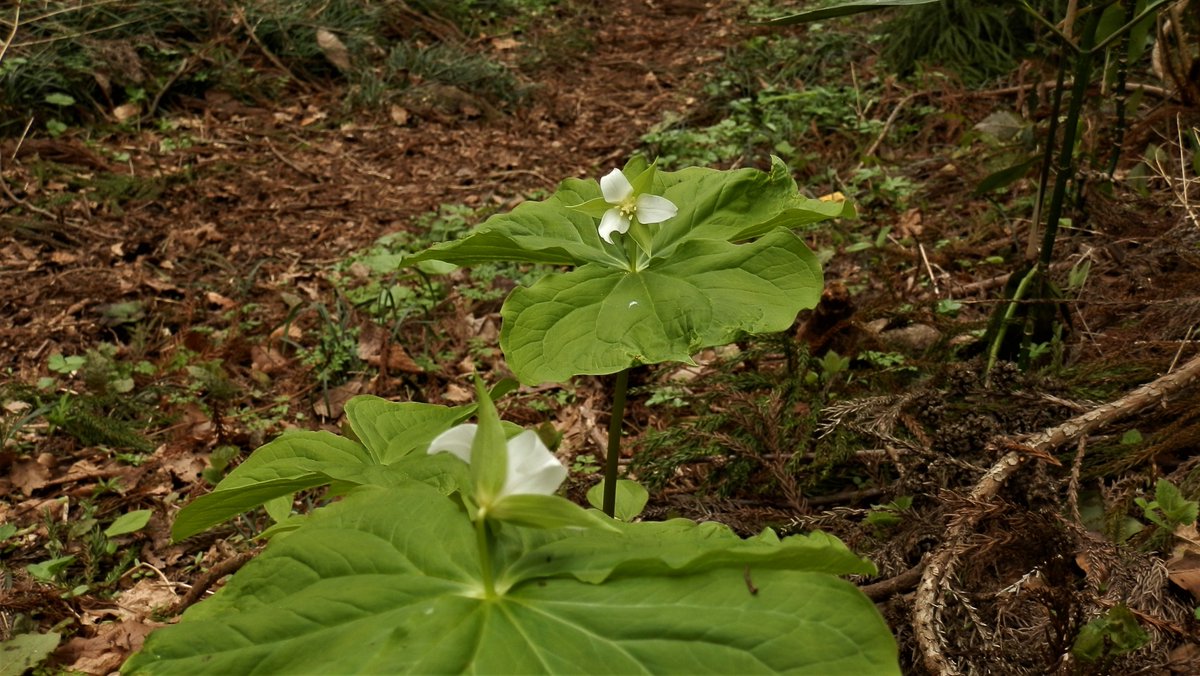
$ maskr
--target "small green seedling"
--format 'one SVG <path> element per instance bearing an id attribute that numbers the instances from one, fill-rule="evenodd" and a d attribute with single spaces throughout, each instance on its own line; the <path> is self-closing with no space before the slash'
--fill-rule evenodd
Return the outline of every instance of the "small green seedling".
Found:
<path id="1" fill-rule="evenodd" d="M 1148 501 L 1140 497 L 1135 499 L 1135 503 L 1142 508 L 1145 518 L 1166 530 L 1173 532 L 1177 527 L 1191 524 L 1196 522 L 1200 505 L 1195 501 L 1185 499 L 1179 489 L 1166 479 L 1159 479 L 1155 488 L 1155 501 Z"/>
<path id="2" fill-rule="evenodd" d="M 1084 662 L 1092 663 L 1104 659 L 1108 659 L 1137 650 L 1149 641 L 1149 635 L 1140 626 L 1136 618 L 1126 605 L 1121 604 L 1112 608 L 1105 614 L 1089 622 L 1080 630 L 1071 649 L 1072 654 Z"/>

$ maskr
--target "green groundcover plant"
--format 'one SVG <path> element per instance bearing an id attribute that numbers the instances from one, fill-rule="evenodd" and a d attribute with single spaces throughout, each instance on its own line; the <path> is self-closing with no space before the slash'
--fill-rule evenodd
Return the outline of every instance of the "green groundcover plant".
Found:
<path id="1" fill-rule="evenodd" d="M 405 260 L 410 266 L 436 262 L 469 265 L 498 261 L 542 263 L 573 267 L 570 271 L 549 273 L 531 286 L 514 289 L 503 305 L 500 344 L 510 368 L 523 383 L 562 381 L 576 375 L 616 373 L 601 505 L 607 515 L 615 514 L 621 424 L 630 369 L 638 365 L 674 361 L 689 363 L 699 349 L 726 344 L 744 335 L 786 330 L 800 310 L 816 305 L 823 285 L 818 259 L 793 230 L 854 211 L 847 203 L 803 198 L 784 162 L 774 157 L 768 173 L 750 168 L 733 171 L 692 168 L 666 173 L 636 156 L 622 169 L 614 169 L 599 180 L 566 179 L 548 200 L 520 205 L 510 213 L 493 216 L 475 232 L 459 240 L 437 245 Z"/>
<path id="2" fill-rule="evenodd" d="M 639 157 L 600 180 L 567 179 L 548 200 L 524 203 L 509 213 L 493 216 L 470 236 L 435 246 L 406 260 L 409 265 L 433 259 L 464 266 L 499 260 L 569 266 L 574 269 L 548 274 L 531 286 L 514 289 L 502 308 L 500 344 L 510 368 L 523 383 L 563 382 L 573 376 L 617 373 L 634 365 L 674 361 L 690 363 L 694 354 L 706 347 L 728 344 L 742 335 L 785 330 L 801 309 L 814 306 L 824 285 L 817 257 L 792 230 L 854 212 L 848 204 L 801 197 L 789 169 L 776 157 L 769 171 L 690 168 L 674 172 L 660 171 Z"/>
<path id="3" fill-rule="evenodd" d="M 853 554 L 836 538 L 820 533 L 779 538 L 770 529 L 745 540 L 719 524 L 676 519 L 659 523 L 623 523 L 554 495 L 567 472 L 534 434 L 500 422 L 488 393 L 479 385 L 479 406 L 453 408 L 359 397 L 346 406 L 352 439 L 324 432 L 291 432 L 259 449 L 210 493 L 181 510 L 173 535 L 184 537 L 218 521 L 302 487 L 333 483 L 343 499 L 283 523 L 262 555 L 241 569 L 216 596 L 187 610 L 178 624 L 156 631 L 122 669 L 126 674 L 333 673 L 898 673 L 897 647 L 871 600 L 837 575 L 875 573 L 873 565 Z M 460 424 L 476 408 L 478 425 Z"/>
<path id="4" fill-rule="evenodd" d="M 477 379 L 477 404 L 455 408 L 358 396 L 346 405 L 347 437 L 324 432 L 291 432 L 260 448 L 207 494 L 183 508 L 173 526 L 173 538 L 182 539 L 260 505 L 276 519 L 269 546 L 212 598 L 188 610 L 177 625 L 156 632 L 124 666 L 124 673 L 791 673 L 850 674 L 898 673 L 897 645 L 872 602 L 840 575 L 872 575 L 876 569 L 835 538 L 819 532 L 780 538 L 770 529 L 745 540 L 721 524 L 675 519 L 659 523 L 632 521 L 646 502 L 646 490 L 611 473 L 605 484 L 605 513 L 581 507 L 556 494 L 568 472 L 535 434 L 501 422 L 492 401 L 516 384 L 510 380 L 487 392 Z M 744 333 L 784 329 L 820 295 L 821 277 L 816 258 L 792 229 L 846 213 L 847 206 L 800 198 L 787 169 L 777 160 L 770 170 L 661 172 L 637 159 L 597 181 L 566 180 L 550 198 L 492 218 L 473 234 L 409 258 L 408 263 L 517 260 L 575 267 L 514 291 L 504 305 L 501 345 L 515 374 L 525 383 L 627 371 L 639 362 L 686 361 L 701 347 L 726 343 Z M 293 492 L 327 485 L 337 500 L 306 515 L 290 515 Z"/>

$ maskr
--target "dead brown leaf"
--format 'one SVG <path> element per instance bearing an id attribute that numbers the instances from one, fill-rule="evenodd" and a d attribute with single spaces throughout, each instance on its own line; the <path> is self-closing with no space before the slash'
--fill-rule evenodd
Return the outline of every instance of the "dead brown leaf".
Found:
<path id="1" fill-rule="evenodd" d="M 99 625 L 95 636 L 88 638 L 75 637 L 67 641 L 55 651 L 55 657 L 64 663 L 70 663 L 68 670 L 88 674 L 105 675 L 117 670 L 130 654 L 140 649 L 147 635 L 155 629 L 163 625 L 155 623 L 129 622 L 122 622 Z"/>
<path id="2" fill-rule="evenodd" d="M 352 67 L 350 56 L 348 50 L 342 41 L 333 33 L 323 27 L 316 30 L 316 42 L 327 60 L 344 73 L 350 71 Z"/>
<path id="3" fill-rule="evenodd" d="M 179 600 L 179 596 L 175 591 L 173 585 L 165 580 L 154 578 L 142 578 L 133 587 L 120 593 L 117 598 L 118 609 L 117 613 L 122 620 L 129 620 L 142 621 L 151 617 L 155 610 L 172 606 Z"/>
<path id="4" fill-rule="evenodd" d="M 14 486 L 27 496 L 31 496 L 36 491 L 47 485 L 51 479 L 51 472 L 56 464 L 56 458 L 52 454 L 42 453 L 35 459 L 19 460 L 13 463 L 10 473 L 10 479 Z"/>
<path id="5" fill-rule="evenodd" d="M 387 329 L 376 324 L 367 324 L 362 329 L 360 336 L 357 355 L 369 365 L 385 369 L 391 372 L 422 373 L 423 369 L 416 363 L 401 345 L 392 340 Z"/>
<path id="6" fill-rule="evenodd" d="M 896 234 L 900 239 L 918 236 L 923 232 L 923 218 L 922 213 L 919 209 L 914 207 L 909 209 L 902 214 L 899 219 L 896 228 Z"/>
<path id="7" fill-rule="evenodd" d="M 274 347 L 270 346 L 254 345 L 250 350 L 252 366 L 254 369 L 264 374 L 270 375 L 289 367 L 290 361 L 284 354 Z"/>
<path id="8" fill-rule="evenodd" d="M 313 406 L 313 410 L 317 415 L 327 419 L 337 419 L 341 417 L 346 402 L 363 391 L 364 385 L 363 380 L 353 380 L 342 385 L 328 390 L 325 396 L 319 397 Z"/>
<path id="9" fill-rule="evenodd" d="M 452 403 L 459 404 L 470 402 L 474 399 L 474 393 L 467 388 L 451 382 L 447 387 L 443 395 L 444 399 Z"/>
<path id="10" fill-rule="evenodd" d="M 1178 540 L 1171 557 L 1167 562 L 1168 576 L 1171 582 L 1192 594 L 1193 598 L 1200 602 L 1200 534 L 1197 530 L 1196 523 L 1178 527 L 1175 533 Z"/>

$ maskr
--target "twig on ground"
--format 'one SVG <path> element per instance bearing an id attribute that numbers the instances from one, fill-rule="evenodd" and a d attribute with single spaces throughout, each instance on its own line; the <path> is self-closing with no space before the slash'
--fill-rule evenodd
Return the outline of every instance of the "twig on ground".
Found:
<path id="1" fill-rule="evenodd" d="M 933 553 L 923 574 L 914 599 L 914 633 L 926 667 L 931 673 L 943 675 L 960 673 L 950 664 L 942 648 L 940 614 L 942 590 L 954 571 L 960 556 L 969 549 L 966 540 L 984 514 L 984 510 L 971 510 L 953 517 L 945 539 Z M 1081 438 L 1110 423 L 1155 404 L 1187 387 L 1200 376 L 1200 356 L 1196 356 L 1179 370 L 1139 387 L 1120 399 L 1098 407 L 1023 441 L 1021 445 L 1044 453 Z M 996 495 L 1005 482 L 1033 456 L 1012 450 L 986 471 L 969 494 L 967 501 L 973 505 L 985 504 Z"/>
<path id="2" fill-rule="evenodd" d="M 318 183 L 322 182 L 322 177 L 318 174 L 302 167 L 290 160 L 277 150 L 271 142 L 269 138 L 264 138 L 270 152 L 278 159 L 286 165 L 301 174 Z"/>
<path id="3" fill-rule="evenodd" d="M 918 249 L 928 275 L 930 279 L 933 291 L 935 295 L 940 295 L 940 293 L 936 276 L 929 261 L 925 250 L 923 244 L 918 244 Z"/>
<path id="4" fill-rule="evenodd" d="M 965 91 L 957 93 L 950 93 L 943 95 L 944 98 L 981 97 L 987 97 L 1004 96 L 1022 93 L 1034 89 L 1051 89 L 1058 85 L 1056 81 L 1048 80 L 1043 82 L 1031 83 L 989 90 L 977 91 Z M 1140 91 L 1168 100 L 1175 98 L 1172 92 L 1162 87 L 1140 83 L 1127 83 L 1125 88 L 1131 91 Z M 1064 82 L 1064 86 L 1069 88 L 1074 81 L 1068 77 Z"/>
<path id="5" fill-rule="evenodd" d="M 205 573 L 201 577 L 178 602 L 169 608 L 165 615 L 175 617 L 195 603 L 217 582 L 222 578 L 235 572 L 253 558 L 255 552 L 241 552 L 233 557 L 222 561 L 212 567 Z"/>
<path id="6" fill-rule="evenodd" d="M 247 33 L 251 39 L 259 48 L 262 53 L 278 68 L 301 87 L 309 91 L 322 89 L 298 77 L 260 40 L 245 13 L 244 9 L 239 7 L 234 10 L 233 16 L 236 22 L 240 22 L 245 28 Z"/>
<path id="7" fill-rule="evenodd" d="M 140 120 L 144 122 L 149 120 L 154 116 L 163 97 L 166 93 L 188 69 L 191 65 L 191 57 L 186 57 L 181 60 L 179 67 L 175 71 L 159 89 L 145 112 L 141 115 Z"/>
<path id="8" fill-rule="evenodd" d="M 902 98 L 893 108 L 876 138 L 863 154 L 863 160 L 874 155 L 890 130 L 903 107 L 916 97 L 925 93 L 923 92 L 913 92 Z M 860 160 L 859 167 L 863 167 L 863 161 Z"/>
<path id="9" fill-rule="evenodd" d="M 898 593 L 904 592 L 916 587 L 920 580 L 925 567 L 925 562 L 924 560 L 911 568 L 893 577 L 858 587 L 872 601 L 878 603 Z"/>
<path id="10" fill-rule="evenodd" d="M 20 16 L 21 4 L 19 0 L 14 7 L 14 17 L 12 23 L 12 28 L 8 37 L 0 46 L 0 61 L 2 61 L 8 49 L 14 40 L 20 23 Z"/>

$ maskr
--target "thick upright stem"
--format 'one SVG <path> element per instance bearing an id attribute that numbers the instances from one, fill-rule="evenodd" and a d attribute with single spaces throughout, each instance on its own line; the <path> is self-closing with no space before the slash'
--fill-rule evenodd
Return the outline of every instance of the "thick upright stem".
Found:
<path id="1" fill-rule="evenodd" d="M 485 599 L 494 599 L 497 595 L 495 589 L 489 545 L 487 539 L 487 520 L 481 516 L 475 522 L 482 580 L 484 584 Z"/>
<path id="2" fill-rule="evenodd" d="M 1074 145 L 1094 59 L 1093 48 L 1101 12 L 1097 10 L 1089 14 L 1079 45 L 1080 50 L 1076 57 L 1074 79 L 1070 104 L 1068 109 L 1059 156 L 1059 165 L 1046 219 L 1039 261 L 1042 270 L 1048 269 L 1053 259 L 1053 249 L 1065 198 L 1067 185 L 1071 180 L 1073 171 Z"/>
<path id="3" fill-rule="evenodd" d="M 626 368 L 617 374 L 613 390 L 613 400 L 608 433 L 602 507 L 604 513 L 611 517 L 615 514 L 616 486 L 620 454 L 620 441 L 622 430 L 623 416 L 626 400 L 630 368 Z"/>

